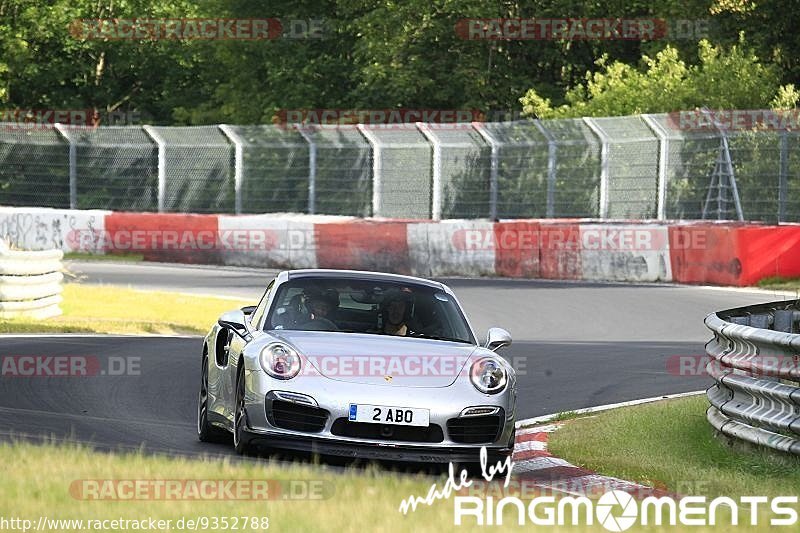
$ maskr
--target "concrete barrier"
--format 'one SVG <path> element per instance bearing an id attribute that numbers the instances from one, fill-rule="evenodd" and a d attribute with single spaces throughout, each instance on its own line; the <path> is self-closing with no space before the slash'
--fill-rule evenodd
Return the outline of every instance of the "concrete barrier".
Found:
<path id="1" fill-rule="evenodd" d="M 292 217 L 276 217 L 268 215 L 227 216 L 223 215 L 218 218 L 218 238 L 221 262 L 226 265 L 244 266 L 268 268 L 315 268 L 317 264 L 317 242 L 314 223 L 302 216 Z"/>
<path id="2" fill-rule="evenodd" d="M 78 210 L 39 208 L 20 208 L 0 207 L 0 239 L 6 239 L 15 247 L 26 250 L 38 250 L 57 249 L 68 252 L 103 253 L 102 237 L 104 233 L 106 217 L 112 212 L 101 210 Z"/>
<path id="3" fill-rule="evenodd" d="M 495 253 L 494 246 L 489 246 L 482 237 L 477 243 L 471 242 L 474 235 L 486 236 L 493 240 L 494 236 L 493 223 L 485 221 L 461 220 L 445 220 L 440 222 L 408 223 L 407 244 L 412 274 L 423 277 L 456 276 L 466 276 L 475 277 L 495 275 Z"/>
<path id="4" fill-rule="evenodd" d="M 747 286 L 766 276 L 800 277 L 800 224 L 774 226 L 738 223 L 684 222 L 604 221 L 575 219 L 507 220 L 496 222 L 481 220 L 393 220 L 287 214 L 269 214 L 240 216 L 167 213 L 122 213 L 0 207 L 0 236 L 6 235 L 15 246 L 33 249 L 56 247 L 65 251 L 88 251 L 92 253 L 140 253 L 148 260 L 277 268 L 339 268 L 386 271 L 423 276 L 493 276 L 571 280 L 696 283 Z"/>
<path id="5" fill-rule="evenodd" d="M 580 224 L 581 265 L 582 279 L 593 280 L 634 281 L 647 282 L 672 281 L 669 245 L 668 228 L 652 224 L 631 225 L 607 224 Z"/>

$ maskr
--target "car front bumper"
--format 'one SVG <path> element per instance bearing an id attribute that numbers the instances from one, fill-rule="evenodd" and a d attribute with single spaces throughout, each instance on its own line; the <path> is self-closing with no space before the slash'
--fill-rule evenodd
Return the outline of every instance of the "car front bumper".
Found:
<path id="1" fill-rule="evenodd" d="M 326 455 L 381 460 L 427 462 L 478 462 L 481 448 L 485 446 L 490 461 L 501 459 L 512 453 L 514 444 L 515 396 L 513 383 L 500 394 L 489 395 L 478 392 L 468 379 L 459 378 L 448 387 L 412 388 L 353 383 L 321 378 L 312 378 L 287 381 L 274 380 L 261 371 L 246 372 L 246 386 L 247 438 L 253 442 L 270 448 L 297 450 Z M 350 403 L 383 405 L 410 408 L 424 408 L 429 410 L 431 425 L 438 425 L 442 430 L 442 439 L 435 442 L 428 442 L 346 436 L 332 433 L 335 420 L 348 419 Z M 278 427 L 272 423 L 267 415 L 270 403 L 276 392 L 302 396 L 311 400 L 316 407 L 328 411 L 329 415 L 323 427 L 318 431 L 299 431 Z M 464 443 L 453 439 L 448 428 L 448 421 L 455 419 L 466 420 L 470 417 L 463 417 L 464 410 L 471 407 L 499 407 L 500 427 L 495 437 L 484 442 Z"/>

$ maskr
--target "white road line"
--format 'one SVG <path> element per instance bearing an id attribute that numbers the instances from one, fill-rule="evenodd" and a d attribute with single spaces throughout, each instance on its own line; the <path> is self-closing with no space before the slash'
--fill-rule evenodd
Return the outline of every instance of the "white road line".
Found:
<path id="1" fill-rule="evenodd" d="M 568 411 L 567 412 L 578 414 L 589 414 L 619 408 L 638 405 L 663 400 L 674 399 L 705 394 L 707 390 L 700 390 L 685 393 L 681 393 L 641 399 L 580 409 Z M 516 422 L 517 428 L 530 428 L 542 423 L 549 422 L 562 413 L 554 413 L 552 414 L 521 420 Z M 542 429 L 535 428 L 540 431 Z"/>

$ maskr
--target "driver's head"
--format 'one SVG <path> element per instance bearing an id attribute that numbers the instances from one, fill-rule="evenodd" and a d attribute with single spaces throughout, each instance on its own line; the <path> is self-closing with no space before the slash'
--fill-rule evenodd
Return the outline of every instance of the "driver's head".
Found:
<path id="1" fill-rule="evenodd" d="M 309 300 L 308 307 L 310 312 L 316 317 L 325 317 L 331 312 L 332 308 L 329 301 L 323 299 L 317 298 Z"/>
<path id="2" fill-rule="evenodd" d="M 310 313 L 316 318 L 323 318 L 328 316 L 338 305 L 338 293 L 333 289 L 328 289 L 324 291 L 318 290 L 310 290 L 305 293 L 305 298 L 306 306 Z"/>

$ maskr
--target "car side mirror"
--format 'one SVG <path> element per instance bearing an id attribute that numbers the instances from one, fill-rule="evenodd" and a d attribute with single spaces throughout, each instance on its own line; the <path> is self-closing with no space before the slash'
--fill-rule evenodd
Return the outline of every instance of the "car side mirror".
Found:
<path id="1" fill-rule="evenodd" d="M 224 312 L 218 319 L 218 324 L 222 327 L 230 330 L 245 340 L 249 342 L 252 338 L 251 332 L 244 313 L 241 309 Z"/>
<path id="2" fill-rule="evenodd" d="M 504 329 L 495 327 L 488 329 L 485 347 L 490 350 L 495 351 L 503 347 L 511 345 L 512 341 L 510 333 Z"/>

